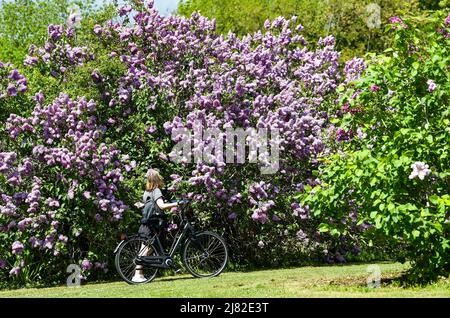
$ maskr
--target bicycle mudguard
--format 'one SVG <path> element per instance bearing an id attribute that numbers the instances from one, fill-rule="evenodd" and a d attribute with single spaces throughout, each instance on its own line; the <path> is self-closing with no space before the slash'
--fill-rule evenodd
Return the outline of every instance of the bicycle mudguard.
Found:
<path id="1" fill-rule="evenodd" d="M 123 245 L 127 240 L 127 238 L 123 240 L 119 242 L 119 243 L 114 250 L 113 253 L 115 255 L 122 244 Z"/>
<path id="2" fill-rule="evenodd" d="M 125 236 L 125 238 L 119 242 L 115 249 L 114 248 L 113 254 L 116 254 L 121 245 L 122 245 L 127 241 L 132 238 L 136 237 L 138 235 L 133 235 L 129 236 Z"/>

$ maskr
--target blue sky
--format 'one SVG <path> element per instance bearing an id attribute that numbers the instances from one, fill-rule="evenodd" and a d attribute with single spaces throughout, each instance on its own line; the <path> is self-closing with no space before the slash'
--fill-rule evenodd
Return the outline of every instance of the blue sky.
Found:
<path id="1" fill-rule="evenodd" d="M 165 15 L 169 14 L 174 11 L 177 7 L 177 6 L 180 1 L 181 0 L 155 0 L 155 7 L 161 14 Z"/>

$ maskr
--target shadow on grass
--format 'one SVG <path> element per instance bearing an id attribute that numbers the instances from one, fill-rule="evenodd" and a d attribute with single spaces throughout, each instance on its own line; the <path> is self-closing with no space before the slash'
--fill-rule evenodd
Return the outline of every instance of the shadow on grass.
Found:
<path id="1" fill-rule="evenodd" d="M 157 281 L 162 281 L 166 282 L 184 280 L 189 280 L 196 279 L 195 277 L 189 276 L 164 276 L 162 277 L 158 277 L 154 280 Z M 184 275 L 183 273 L 182 275 Z"/>
<path id="2" fill-rule="evenodd" d="M 234 268 L 228 271 L 229 272 L 246 273 L 262 271 L 282 270 L 297 269 L 306 267 L 319 268 L 344 268 L 349 266 L 368 265 L 375 265 L 390 264 L 397 263 L 393 260 L 385 260 L 381 261 L 360 261 L 356 262 L 336 263 L 322 263 L 318 264 L 316 263 L 294 264 L 287 266 L 272 266 L 262 267 L 240 268 Z"/>

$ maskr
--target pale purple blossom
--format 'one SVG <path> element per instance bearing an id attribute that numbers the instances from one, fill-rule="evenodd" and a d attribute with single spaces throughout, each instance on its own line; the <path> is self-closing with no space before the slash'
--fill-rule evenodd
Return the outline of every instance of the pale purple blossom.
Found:
<path id="1" fill-rule="evenodd" d="M 84 259 L 81 264 L 81 268 L 84 270 L 88 270 L 92 269 L 93 265 L 92 262 L 87 259 Z"/>
<path id="2" fill-rule="evenodd" d="M 80 12 L 74 12 L 70 13 L 67 19 L 67 25 L 70 27 L 75 27 L 79 25 L 81 21 L 82 18 Z"/>
<path id="3" fill-rule="evenodd" d="M 410 175 L 409 174 L 409 179 L 413 179 L 417 176 L 420 180 L 424 180 L 424 178 L 431 173 L 431 170 L 429 169 L 429 165 L 424 163 L 425 162 L 416 162 L 412 164 L 411 167 L 413 169 Z"/>
<path id="4" fill-rule="evenodd" d="M 19 241 L 15 241 L 12 245 L 12 254 L 16 254 L 15 255 L 21 254 L 24 248 L 24 245 Z"/>
<path id="5" fill-rule="evenodd" d="M 152 134 L 157 131 L 157 127 L 153 125 L 151 125 L 149 126 L 145 129 L 146 134 L 147 133 L 148 134 Z"/>
<path id="6" fill-rule="evenodd" d="M 60 234 L 58 237 L 58 241 L 59 240 L 64 243 L 66 244 L 68 241 L 68 237 L 64 235 Z"/>
<path id="7" fill-rule="evenodd" d="M 233 220 L 235 220 L 237 218 L 237 214 L 234 212 L 233 212 L 228 215 L 228 219 Z"/>
<path id="8" fill-rule="evenodd" d="M 14 267 L 10 270 L 9 275 L 11 276 L 15 275 L 13 276 L 18 276 L 20 274 L 21 268 L 17 266 L 15 267 Z"/>
<path id="9" fill-rule="evenodd" d="M 433 80 L 429 79 L 427 82 L 428 88 L 428 92 L 432 93 L 432 92 L 436 90 L 437 86 L 437 85 Z"/>

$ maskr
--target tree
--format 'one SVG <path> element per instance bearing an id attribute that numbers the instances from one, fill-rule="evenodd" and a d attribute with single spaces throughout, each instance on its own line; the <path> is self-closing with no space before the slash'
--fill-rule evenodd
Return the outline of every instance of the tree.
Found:
<path id="1" fill-rule="evenodd" d="M 389 17 L 405 12 L 412 13 L 418 12 L 418 0 L 404 0 L 400 1 L 380 0 L 376 1 L 368 0 L 320 0 L 316 1 L 300 0 L 238 0 L 221 1 L 209 0 L 187 0 L 180 3 L 178 13 L 187 16 L 196 11 L 200 11 L 202 15 L 216 19 L 218 31 L 225 34 L 230 30 L 240 35 L 251 33 L 259 29 L 266 19 L 272 19 L 281 15 L 287 17 L 297 15 L 301 24 L 305 27 L 305 37 L 312 42 L 319 38 L 332 34 L 336 37 L 337 50 L 342 51 L 343 59 L 371 52 L 380 52 L 389 46 L 390 38 L 383 33 L 383 29 Z"/>
<path id="2" fill-rule="evenodd" d="M 69 0 L 20 0 L 10 1 L 2 0 L 0 4 L 0 61 L 9 61 L 18 66 L 22 64 L 30 44 L 41 44 L 45 41 L 47 32 L 47 26 L 50 24 L 59 24 L 65 22 L 69 16 L 71 9 L 76 11 L 77 5 L 82 16 L 85 17 L 95 14 L 94 5 L 94 0 L 81 1 Z"/>

